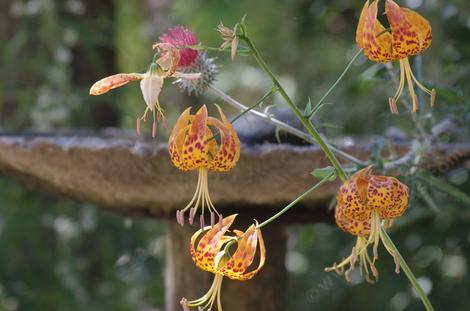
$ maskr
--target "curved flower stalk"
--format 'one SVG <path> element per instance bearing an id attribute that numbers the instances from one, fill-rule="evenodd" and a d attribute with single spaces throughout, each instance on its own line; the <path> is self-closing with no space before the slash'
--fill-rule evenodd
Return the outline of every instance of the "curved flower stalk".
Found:
<path id="1" fill-rule="evenodd" d="M 338 226 L 343 230 L 358 237 L 356 244 L 353 248 L 351 255 L 340 263 L 324 270 L 331 271 L 343 272 L 345 266 L 350 265 L 344 276 L 349 280 L 349 274 L 354 268 L 358 260 L 363 275 L 368 282 L 372 282 L 378 279 L 378 272 L 375 266 L 375 262 L 378 258 L 378 244 L 381 239 L 384 246 L 394 259 L 397 274 L 400 268 L 396 252 L 385 243 L 381 229 L 382 221 L 385 221 L 386 228 L 390 227 L 394 219 L 401 216 L 406 210 L 408 205 L 408 187 L 393 177 L 372 175 L 372 166 L 358 171 L 340 187 L 336 195 L 337 203 L 335 210 L 335 219 Z M 372 258 L 368 250 L 369 245 L 373 245 Z M 372 272 L 373 279 L 369 276 Z"/>
<path id="2" fill-rule="evenodd" d="M 434 89 L 430 90 L 418 81 L 412 71 L 408 57 L 423 53 L 431 44 L 432 40 L 432 30 L 428 21 L 420 15 L 409 9 L 399 7 L 393 0 L 386 0 L 385 7 L 385 11 L 390 27 L 390 32 L 377 20 L 378 0 L 367 0 L 362 10 L 359 21 L 356 34 L 356 41 L 358 46 L 362 48 L 366 57 L 370 60 L 375 62 L 384 63 L 395 61 L 399 61 L 400 67 L 400 79 L 398 88 L 394 96 L 388 100 L 392 113 L 398 114 L 397 101 L 401 97 L 406 81 L 413 104 L 413 113 L 418 109 L 418 102 L 414 87 L 414 83 L 431 97 L 430 106 L 434 105 L 436 94 Z"/>
<path id="3" fill-rule="evenodd" d="M 156 43 L 153 47 L 157 52 L 160 57 L 149 66 L 146 73 L 122 73 L 109 76 L 97 81 L 90 89 L 90 95 L 101 95 L 111 90 L 122 86 L 131 81 L 141 80 L 140 85 L 144 100 L 147 106 L 142 116 L 138 118 L 136 126 L 138 135 L 141 130 L 141 121 L 146 121 L 150 112 L 153 116 L 152 133 L 152 137 L 156 136 L 158 123 L 162 118 L 166 122 L 164 112 L 159 103 L 159 96 L 163 85 L 164 79 L 172 77 L 174 78 L 191 80 L 200 78 L 200 73 L 184 73 L 176 71 L 178 63 L 180 62 L 180 54 L 178 50 L 174 45 L 167 43 Z"/>
<path id="4" fill-rule="evenodd" d="M 204 211 L 207 207 L 211 216 L 211 225 L 215 224 L 215 215 L 221 216 L 215 208 L 210 198 L 208 188 L 208 170 L 223 172 L 231 170 L 236 164 L 240 155 L 240 142 L 237 134 L 219 106 L 217 106 L 220 116 L 220 120 L 213 117 L 209 117 L 205 104 L 194 115 L 190 114 L 191 108 L 186 109 L 177 120 L 169 138 L 168 147 L 169 153 L 172 161 L 176 167 L 184 171 L 197 169 L 199 172 L 197 187 L 196 191 L 192 199 L 185 208 L 177 212 L 177 220 L 182 226 L 184 223 L 184 213 L 189 209 L 189 221 L 192 225 L 195 214 L 200 206 L 202 208 L 200 219 L 202 229 L 204 226 Z M 219 142 L 216 138 L 221 138 Z M 217 133 L 212 132 L 216 129 Z"/>
<path id="5" fill-rule="evenodd" d="M 264 242 L 261 231 L 257 228 L 256 224 L 251 225 L 245 232 L 233 230 L 234 235 L 226 235 L 227 231 L 233 223 L 237 215 L 235 214 L 222 219 L 215 226 L 202 228 L 192 236 L 190 248 L 191 256 L 197 267 L 215 275 L 213 283 L 208 292 L 200 298 L 195 300 L 189 301 L 184 298 L 180 301 L 184 310 L 187 311 L 191 307 L 198 307 L 199 310 L 212 310 L 213 306 L 216 302 L 218 311 L 222 311 L 221 296 L 221 289 L 223 278 L 227 277 L 234 280 L 248 280 L 258 273 L 264 265 L 266 253 Z M 258 247 L 259 249 L 259 262 L 257 267 L 252 267 Z M 200 237 L 204 232 L 204 236 Z"/>
<path id="6" fill-rule="evenodd" d="M 209 58 L 206 52 L 189 48 L 187 46 L 195 46 L 199 44 L 197 38 L 193 32 L 182 26 L 176 26 L 176 27 L 168 29 L 167 32 L 160 36 L 159 41 L 163 43 L 169 43 L 177 47 L 180 51 L 180 55 L 181 57 L 178 63 L 177 70 L 184 73 L 200 73 L 200 77 L 197 79 L 178 79 L 174 82 L 182 89 L 185 90 L 190 94 L 194 94 L 198 96 L 204 93 L 208 87 L 216 80 L 218 70 L 213 58 Z"/>

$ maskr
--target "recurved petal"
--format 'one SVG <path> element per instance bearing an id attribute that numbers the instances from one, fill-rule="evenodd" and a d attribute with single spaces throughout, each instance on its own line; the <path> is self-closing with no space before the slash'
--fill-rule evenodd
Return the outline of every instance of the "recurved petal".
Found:
<path id="1" fill-rule="evenodd" d="M 336 196 L 337 200 L 337 209 L 341 208 L 343 213 L 349 218 L 359 221 L 368 220 L 371 216 L 371 210 L 367 204 L 367 186 L 371 167 L 369 167 L 359 171 L 344 183 L 339 189 Z"/>
<path id="2" fill-rule="evenodd" d="M 168 150 L 172 161 L 174 165 L 180 169 L 185 170 L 189 169 L 183 160 L 183 156 L 182 152 L 185 136 L 186 138 L 186 133 L 189 129 L 188 125 L 195 116 L 190 115 L 191 106 L 183 112 L 177 120 L 170 134 L 168 145 Z"/>
<path id="3" fill-rule="evenodd" d="M 106 77 L 98 81 L 93 84 L 89 91 L 90 95 L 101 95 L 111 90 L 122 86 L 126 84 L 131 81 L 139 80 L 143 79 L 144 75 L 137 73 L 121 73 Z"/>
<path id="4" fill-rule="evenodd" d="M 224 235 L 234 221 L 237 215 L 235 214 L 223 219 L 221 223 L 217 223 L 206 232 L 196 245 L 196 241 L 204 229 L 199 230 L 191 237 L 190 248 L 191 256 L 196 265 L 200 268 L 207 271 L 215 273 L 214 262 L 215 257 L 220 251 L 222 246 L 227 240 Z M 208 228 L 207 226 L 204 230 Z"/>
<path id="5" fill-rule="evenodd" d="M 251 225 L 241 237 L 237 244 L 237 249 L 231 258 L 227 262 L 218 272 L 232 279 L 236 279 L 237 280 L 242 278 L 242 276 L 246 270 L 252 263 L 257 249 L 258 237 L 256 227 L 255 225 Z"/>
<path id="6" fill-rule="evenodd" d="M 208 114 L 206 106 L 204 104 L 194 116 L 191 126 L 190 126 L 187 134 L 184 138 L 184 143 L 182 149 L 182 157 L 185 164 L 189 169 L 194 169 L 198 168 L 207 167 L 209 162 L 207 138 L 207 122 Z"/>
<path id="7" fill-rule="evenodd" d="M 367 191 L 367 201 L 370 208 L 380 211 L 384 210 L 393 203 L 393 182 L 391 178 L 384 176 L 371 176 L 368 186 Z"/>
<path id="8" fill-rule="evenodd" d="M 402 215 L 406 209 L 408 204 L 408 191 L 407 186 L 401 183 L 395 177 L 381 176 L 372 176 L 369 181 L 367 192 L 367 198 L 369 207 L 378 211 L 381 218 L 386 218 L 391 219 Z"/>
<path id="9" fill-rule="evenodd" d="M 261 230 L 257 229 L 257 236 L 259 244 L 260 251 L 260 255 L 258 267 L 255 269 L 251 271 L 240 276 L 239 276 L 238 280 L 248 280 L 250 279 L 260 271 L 263 267 L 265 263 L 266 257 L 266 252 L 264 240 L 262 235 Z"/>
<path id="10" fill-rule="evenodd" d="M 392 60 L 392 38 L 391 33 L 385 32 L 385 28 L 377 19 L 378 1 L 374 0 L 366 10 L 363 23 L 362 42 L 361 40 L 364 50 L 364 55 L 369 59 L 376 62 L 386 63 Z"/>
<path id="11" fill-rule="evenodd" d="M 369 0 L 367 0 L 365 3 L 361 12 L 356 31 L 356 41 L 357 45 L 361 48 L 364 48 L 363 40 L 364 36 L 364 28 L 365 22 L 369 7 Z"/>
<path id="12" fill-rule="evenodd" d="M 344 213 L 343 209 L 339 204 L 335 209 L 335 219 L 336 223 L 340 229 L 353 235 L 358 236 L 368 236 L 370 232 L 371 225 L 370 224 L 370 219 L 359 220 L 355 220 L 347 217 Z"/>
<path id="13" fill-rule="evenodd" d="M 210 162 L 208 168 L 217 171 L 227 171 L 233 168 L 236 164 L 239 159 L 240 155 L 240 141 L 236 132 L 229 120 L 227 119 L 220 106 L 216 105 L 220 115 L 221 121 L 214 118 L 209 118 L 208 124 L 215 126 L 219 131 L 221 139 L 219 149 Z"/>
<path id="14" fill-rule="evenodd" d="M 413 11 L 405 8 L 400 8 L 393 0 L 387 0 L 385 6 L 385 12 L 391 28 L 393 37 L 392 40 L 393 58 L 402 58 L 422 53 L 425 50 L 429 47 L 432 41 L 432 30 L 429 22 L 420 15 Z"/>
<path id="15" fill-rule="evenodd" d="M 405 212 L 408 206 L 408 187 L 404 184 L 397 180 L 396 178 L 390 177 L 391 179 L 392 185 L 391 204 L 384 209 L 380 210 L 380 217 L 383 218 L 391 219 L 399 217 Z"/>

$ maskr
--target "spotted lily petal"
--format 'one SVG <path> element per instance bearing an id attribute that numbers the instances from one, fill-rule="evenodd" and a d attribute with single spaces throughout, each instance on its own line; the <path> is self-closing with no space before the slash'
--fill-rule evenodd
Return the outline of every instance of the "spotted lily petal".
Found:
<path id="1" fill-rule="evenodd" d="M 193 260 L 198 267 L 209 272 L 216 273 L 214 265 L 214 259 L 220 251 L 223 244 L 227 242 L 227 239 L 224 235 L 227 231 L 234 221 L 237 215 L 235 214 L 222 219 L 222 222 L 215 225 L 207 231 L 199 241 L 196 247 L 196 242 L 199 236 L 203 232 L 204 228 L 199 230 L 191 237 L 190 253 Z"/>
<path id="2" fill-rule="evenodd" d="M 356 41 L 357 45 L 361 48 L 365 47 L 363 40 L 364 42 L 364 26 L 366 18 L 368 14 L 369 5 L 369 0 L 367 0 L 365 3 L 361 12 L 358 24 L 356 31 Z"/>
<path id="3" fill-rule="evenodd" d="M 362 34 L 362 39 L 358 40 L 359 45 L 364 48 L 364 55 L 369 59 L 376 62 L 386 63 L 392 60 L 392 37 L 390 33 L 386 32 L 384 34 L 385 28 L 377 19 L 378 1 L 374 0 L 361 15 L 364 14 L 363 21 L 358 26 L 364 29 L 358 29 L 357 33 Z M 368 0 L 366 4 L 367 6 L 369 1 Z"/>
<path id="4" fill-rule="evenodd" d="M 408 204 L 408 187 L 400 182 L 394 177 L 382 176 L 372 176 L 369 182 L 368 191 L 368 198 L 369 206 L 378 210 L 381 218 L 393 219 L 402 215 L 406 211 Z"/>
<path id="5" fill-rule="evenodd" d="M 341 186 L 336 195 L 337 203 L 337 207 L 342 208 L 344 215 L 348 218 L 360 221 L 371 219 L 371 210 L 367 204 L 367 193 L 368 175 L 371 168 L 369 167 L 358 172 L 349 179 Z"/>
<path id="6" fill-rule="evenodd" d="M 261 230 L 257 229 L 257 238 L 259 243 L 260 253 L 259 263 L 257 267 L 253 270 L 240 276 L 237 280 L 248 280 L 252 278 L 255 275 L 262 269 L 265 263 L 266 259 L 266 252 L 264 240 L 262 235 Z"/>
<path id="7" fill-rule="evenodd" d="M 335 219 L 336 223 L 340 229 L 353 235 L 359 236 L 363 236 L 368 237 L 371 228 L 370 219 L 364 220 L 355 220 L 346 216 L 344 212 L 344 208 L 342 208 L 340 204 L 335 209 Z"/>
<path id="8" fill-rule="evenodd" d="M 177 120 L 171 132 L 169 139 L 168 146 L 170 157 L 172 161 L 175 166 L 182 170 L 188 170 L 189 168 L 183 160 L 182 155 L 182 151 L 186 132 L 185 128 L 188 128 L 188 125 L 195 116 L 190 115 L 191 106 L 183 112 Z"/>
<path id="9" fill-rule="evenodd" d="M 106 77 L 98 81 L 93 84 L 89 91 L 90 95 L 101 95 L 111 90 L 122 86 L 126 84 L 131 81 L 140 80 L 144 78 L 144 74 L 134 73 L 121 73 Z"/>
<path id="10" fill-rule="evenodd" d="M 204 104 L 195 115 L 187 134 L 186 134 L 182 150 L 183 159 L 188 167 L 193 168 L 206 167 L 208 163 L 209 159 L 208 153 L 207 134 L 207 122 L 208 112 L 206 107 Z"/>
<path id="11" fill-rule="evenodd" d="M 214 118 L 209 118 L 208 124 L 213 125 L 218 129 L 221 137 L 220 147 L 209 164 L 209 168 L 210 168 L 216 171 L 227 171 L 233 168 L 236 164 L 239 159 L 240 155 L 240 142 L 237 134 L 229 120 L 226 117 L 221 108 L 217 105 L 218 110 L 222 121 L 220 121 Z"/>
<path id="12" fill-rule="evenodd" d="M 219 107 L 218 108 L 221 120 L 212 117 L 208 117 L 207 107 L 203 105 L 195 115 L 190 115 L 187 109 L 178 120 L 170 135 L 169 144 L 169 150 L 172 161 L 179 168 L 183 170 L 189 170 L 203 168 L 207 168 L 216 171 L 227 171 L 233 168 L 239 159 L 240 155 L 240 142 L 237 134 L 230 122 Z M 220 145 L 217 141 L 216 135 L 212 132 L 211 127 L 216 128 L 220 137 Z"/>
<path id="13" fill-rule="evenodd" d="M 257 248 L 257 242 L 258 242 L 256 226 L 252 224 L 240 238 L 237 244 L 237 249 L 231 258 L 227 262 L 218 272 L 232 279 L 238 280 L 243 278 L 244 273 L 246 270 L 252 263 L 254 259 Z"/>
<path id="14" fill-rule="evenodd" d="M 393 56 L 395 58 L 402 58 L 414 55 L 420 54 L 430 46 L 432 41 L 432 30 L 428 21 L 420 15 L 413 11 L 405 8 L 400 8 L 393 0 L 387 0 L 385 6 L 385 12 L 391 28 L 393 36 L 392 40 Z"/>

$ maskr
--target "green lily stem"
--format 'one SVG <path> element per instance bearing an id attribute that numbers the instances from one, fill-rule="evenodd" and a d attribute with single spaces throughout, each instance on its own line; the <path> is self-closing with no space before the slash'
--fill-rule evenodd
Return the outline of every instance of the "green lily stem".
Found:
<path id="1" fill-rule="evenodd" d="M 249 38 L 240 34 L 239 38 L 245 42 L 251 51 L 254 57 L 259 65 L 264 70 L 271 80 L 273 84 L 277 87 L 280 94 L 284 99 L 299 120 L 307 131 L 314 139 L 325 154 L 331 163 L 334 167 L 338 175 L 342 181 L 346 181 L 347 177 L 345 172 L 342 166 L 334 154 L 328 146 L 326 142 L 313 125 L 302 113 L 289 96 L 273 73 L 256 48 Z"/>
<path id="2" fill-rule="evenodd" d="M 399 261 L 401 269 L 404 271 L 408 279 L 415 290 L 418 296 L 419 296 L 427 311 L 435 311 L 429 299 L 420 285 L 417 280 L 412 271 L 400 253 L 388 234 L 385 229 L 381 225 L 381 232 L 383 239 L 383 241 L 389 248 L 393 250 Z"/>
<path id="3" fill-rule="evenodd" d="M 350 61 L 341 74 L 338 78 L 334 83 L 321 98 L 318 102 L 316 106 L 319 107 L 330 94 L 337 86 L 341 81 L 344 77 L 351 67 L 352 65 L 361 54 L 363 50 L 364 49 L 359 49 L 357 52 Z"/>
<path id="4" fill-rule="evenodd" d="M 265 226 L 272 222 L 282 215 L 299 202 L 309 194 L 327 182 L 334 174 L 334 172 L 325 177 L 312 187 L 299 196 L 293 201 L 290 203 L 277 213 L 257 226 L 258 230 Z"/>

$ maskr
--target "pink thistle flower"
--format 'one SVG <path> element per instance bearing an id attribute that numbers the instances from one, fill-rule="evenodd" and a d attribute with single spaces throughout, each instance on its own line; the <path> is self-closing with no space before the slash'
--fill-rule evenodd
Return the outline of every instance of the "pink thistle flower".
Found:
<path id="1" fill-rule="evenodd" d="M 169 43 L 179 48 L 183 46 L 188 46 L 197 45 L 198 41 L 194 33 L 186 28 L 182 26 L 176 26 L 176 27 L 168 29 L 166 33 L 162 34 L 158 40 L 162 43 Z M 178 67 L 187 67 L 192 66 L 198 55 L 198 51 L 188 48 L 180 49 L 180 59 L 178 63 Z"/>

